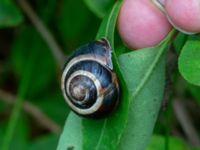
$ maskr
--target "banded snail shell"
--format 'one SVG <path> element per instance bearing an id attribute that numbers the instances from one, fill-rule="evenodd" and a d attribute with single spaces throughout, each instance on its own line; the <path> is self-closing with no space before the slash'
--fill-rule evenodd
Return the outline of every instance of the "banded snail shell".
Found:
<path id="1" fill-rule="evenodd" d="M 119 99 L 119 88 L 118 81 L 116 75 L 113 71 L 113 67 L 111 57 L 111 48 L 109 42 L 105 39 L 101 39 L 99 40 L 93 41 L 87 44 L 80 47 L 71 55 L 67 61 L 63 71 L 61 84 L 64 97 L 66 101 L 72 110 L 76 113 L 82 116 L 91 117 L 99 117 L 104 116 L 109 113 L 115 108 L 118 103 Z"/>

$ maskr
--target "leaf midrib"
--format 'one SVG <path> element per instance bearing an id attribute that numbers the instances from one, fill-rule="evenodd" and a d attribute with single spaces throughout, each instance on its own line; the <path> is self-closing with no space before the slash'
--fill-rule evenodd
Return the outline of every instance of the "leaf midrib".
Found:
<path id="1" fill-rule="evenodd" d="M 133 101 L 134 97 L 136 97 L 139 93 L 144 87 L 147 82 L 150 78 L 150 77 L 155 69 L 155 67 L 156 67 L 158 63 L 161 58 L 161 57 L 164 53 L 166 50 L 166 46 L 169 44 L 171 37 L 177 32 L 174 30 L 170 32 L 167 39 L 158 45 L 158 46 L 156 47 L 161 49 L 157 55 L 156 56 L 153 62 L 150 66 L 145 75 L 141 80 L 134 92 L 129 90 L 128 92 L 132 93 L 132 92 L 134 93 L 130 96 L 130 100 L 129 103 L 131 103 Z M 127 127 L 128 122 L 127 120 L 126 125 Z M 121 138 L 120 136 L 119 140 L 119 142 Z M 119 146 L 120 141 L 118 144 Z M 124 81 L 126 81 L 125 79 Z M 130 106 L 130 104 L 128 105 Z"/>
<path id="2" fill-rule="evenodd" d="M 158 54 L 156 56 L 153 62 L 149 67 L 149 68 L 142 79 L 141 80 L 139 84 L 135 90 L 131 96 L 130 100 L 131 99 L 130 103 L 131 102 L 133 98 L 137 96 L 139 93 L 144 87 L 147 82 L 150 78 L 157 65 L 161 58 L 161 57 L 164 53 L 166 49 L 164 48 L 160 48 L 163 50 L 160 50 Z"/>
<path id="3" fill-rule="evenodd" d="M 134 92 L 132 91 L 129 92 L 133 92 L 133 94 L 132 94 L 130 99 L 132 99 L 138 95 L 139 93 L 143 88 L 149 79 L 155 69 L 155 68 L 160 60 L 162 55 L 163 55 L 166 50 L 166 46 L 169 44 L 170 38 L 171 37 L 174 35 L 175 31 L 171 31 L 173 32 L 169 33 L 169 39 L 168 37 L 167 41 L 164 41 L 167 43 L 162 43 L 156 48 L 160 48 L 161 50 L 159 52 L 156 56 L 153 62 L 149 67 L 149 68 L 144 76 L 141 80 L 139 84 L 135 90 Z"/>
<path id="4" fill-rule="evenodd" d="M 105 119 L 103 125 L 102 131 L 100 137 L 99 135 L 99 139 L 96 147 L 95 146 L 95 150 L 98 150 L 103 137 L 105 130 L 107 122 L 107 119 Z"/>
<path id="5" fill-rule="evenodd" d="M 106 26 L 105 33 L 105 37 L 108 37 L 110 35 L 108 34 L 111 20 L 111 16 L 112 18 L 114 11 L 115 13 L 115 10 L 118 5 L 116 4 L 115 3 L 114 7 L 113 7 L 111 12 L 108 18 L 108 22 Z M 104 121 L 101 133 L 96 147 L 95 146 L 95 150 L 99 150 L 100 144 L 103 138 L 105 132 L 107 121 L 107 117 Z M 111 43 L 112 47 L 114 47 L 114 44 L 112 40 Z"/>
<path id="6" fill-rule="evenodd" d="M 113 15 L 114 11 L 117 6 L 116 4 L 115 4 L 109 16 L 107 25 L 105 31 L 105 37 L 108 37 L 109 34 L 108 33 L 111 20 L 111 18 Z M 113 46 L 113 41 L 111 41 L 112 43 L 111 45 Z"/>

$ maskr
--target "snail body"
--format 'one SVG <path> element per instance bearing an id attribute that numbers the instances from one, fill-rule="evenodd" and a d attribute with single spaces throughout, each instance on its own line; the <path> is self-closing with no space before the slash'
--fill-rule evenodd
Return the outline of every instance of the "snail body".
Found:
<path id="1" fill-rule="evenodd" d="M 79 48 L 71 55 L 67 61 L 63 71 L 61 84 L 64 97 L 66 101 L 72 110 L 76 113 L 82 116 L 91 117 L 100 117 L 105 115 L 113 110 L 117 104 L 119 99 L 119 88 L 117 79 L 116 75 L 113 71 L 111 56 L 111 48 L 108 41 L 105 38 L 100 40 L 96 40 L 84 45 Z"/>

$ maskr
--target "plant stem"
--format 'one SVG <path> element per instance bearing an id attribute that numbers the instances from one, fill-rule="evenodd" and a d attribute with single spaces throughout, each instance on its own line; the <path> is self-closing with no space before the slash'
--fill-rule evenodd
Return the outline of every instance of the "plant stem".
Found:
<path id="1" fill-rule="evenodd" d="M 17 0 L 19 5 L 30 20 L 41 35 L 47 44 L 50 49 L 52 53 L 55 58 L 56 61 L 60 68 L 62 68 L 63 64 L 64 64 L 65 56 L 62 51 L 62 50 L 59 45 L 56 41 L 54 37 L 48 29 L 43 23 L 31 7 L 27 2 L 26 0 Z"/>
<path id="2" fill-rule="evenodd" d="M 165 150 L 169 150 L 170 149 L 169 144 L 170 146 L 170 133 L 172 126 L 171 124 L 172 120 L 172 103 L 173 95 L 172 93 L 169 97 L 169 106 L 166 113 L 165 130 L 166 130 L 165 133 Z"/>
<path id="3" fill-rule="evenodd" d="M 34 52 L 34 55 L 31 55 L 31 60 L 29 64 L 27 61 L 27 66 L 25 66 L 24 75 L 25 76 L 23 76 L 18 89 L 18 93 L 16 97 L 16 99 L 13 110 L 12 111 L 11 116 L 8 123 L 8 126 L 5 132 L 5 136 L 3 140 L 2 146 L 2 150 L 8 150 L 17 124 L 18 119 L 20 115 L 21 110 L 24 105 L 23 106 L 23 101 L 26 94 L 30 85 L 30 82 L 35 82 L 31 80 L 32 74 L 32 69 L 35 64 L 35 59 L 37 56 Z M 64 54 L 63 54 L 61 49 L 57 43 L 55 39 L 44 24 L 42 22 L 30 6 L 26 1 L 27 0 L 18 0 L 18 2 L 22 9 L 26 14 L 46 42 L 55 58 L 55 59 L 61 69 L 64 63 Z"/>
<path id="4" fill-rule="evenodd" d="M 169 150 L 170 149 L 169 144 L 170 146 L 170 134 L 172 126 L 171 121 L 172 123 L 172 114 L 173 110 L 172 103 L 174 96 L 174 88 L 175 90 L 174 83 L 176 82 L 177 78 L 176 74 L 177 68 L 177 61 L 178 57 L 172 44 L 170 46 L 167 58 L 166 69 L 166 82 L 164 98 L 164 108 L 168 103 L 168 107 L 166 113 L 166 122 L 165 127 L 166 131 L 165 135 L 165 150 Z"/>
<path id="5" fill-rule="evenodd" d="M 12 139 L 15 129 L 20 113 L 21 108 L 22 106 L 23 100 L 19 95 L 16 99 L 16 102 L 12 111 L 12 113 L 8 123 L 8 126 L 5 132 L 5 136 L 3 140 L 2 149 L 3 150 L 8 150 L 11 142 L 12 140 Z"/>
<path id="6" fill-rule="evenodd" d="M 59 134 L 61 130 L 61 127 L 57 124 L 41 111 L 38 107 L 33 104 L 29 102 L 27 101 L 29 100 L 22 100 L 25 101 L 22 107 L 23 107 L 23 110 L 29 114 L 42 126 L 47 129 L 51 132 L 57 134 Z M 0 89 L 0 100 L 4 101 L 4 102 L 9 104 L 12 105 L 15 103 L 16 96 L 13 95 Z"/>
<path id="7" fill-rule="evenodd" d="M 31 81 L 34 82 L 31 80 L 32 74 L 33 76 L 32 68 L 36 65 L 35 60 L 36 62 L 37 54 L 34 50 L 30 58 L 27 62 L 24 68 L 24 73 L 21 79 L 18 90 L 15 102 L 14 107 L 11 114 L 6 131 L 5 132 L 5 136 L 3 140 L 2 147 L 2 149 L 0 150 L 8 150 L 14 134 L 17 123 L 18 120 L 20 115 L 21 109 L 23 105 L 23 101 L 26 94 L 28 90 L 29 84 L 30 86 Z"/>
<path id="8" fill-rule="evenodd" d="M 196 134 L 198 133 L 192 123 L 189 116 L 187 111 L 182 103 L 179 99 L 177 99 L 173 102 L 173 106 L 175 114 L 186 135 L 188 139 L 193 146 L 198 146 L 196 147 L 200 146 L 200 139 L 198 135 Z"/>

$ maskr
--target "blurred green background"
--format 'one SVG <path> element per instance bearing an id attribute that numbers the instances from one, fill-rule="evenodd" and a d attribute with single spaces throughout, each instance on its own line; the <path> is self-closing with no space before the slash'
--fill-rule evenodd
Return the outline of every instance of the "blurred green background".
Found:
<path id="1" fill-rule="evenodd" d="M 11 114 L 16 97 L 19 97 L 28 103 L 31 107 L 27 111 L 25 104 L 23 104 L 22 110 L 14 132 L 14 136 L 10 145 L 10 149 L 15 150 L 26 150 L 24 149 L 36 150 L 45 149 L 52 150 L 56 149 L 58 138 L 69 112 L 68 107 L 63 98 L 60 88 L 60 77 L 61 71 L 45 41 L 38 32 L 27 17 L 20 8 L 18 3 L 13 1 L 1 0 L 0 3 L 0 138 L 0 147 L 5 136 Z M 31 0 L 33 1 L 28 1 L 41 20 L 48 28 L 51 33 L 55 36 L 56 40 L 62 48 L 67 57 L 72 51 L 77 47 L 93 39 L 99 26 L 101 20 L 91 12 L 82 0 L 75 1 L 73 0 L 62 0 L 58 1 L 54 0 L 43 1 L 39 0 Z M 38 110 L 44 114 L 45 118 L 37 113 Z M 40 115 L 39 117 L 35 117 L 34 115 Z M 45 122 L 47 116 L 46 124 L 40 122 Z M 37 110 L 33 110 L 36 106 Z M 34 108 L 32 110 L 32 104 Z"/>
<path id="2" fill-rule="evenodd" d="M 31 21 L 29 16 L 21 9 L 21 3 L 26 0 L 20 0 L 16 1 L 8 0 L 0 0 L 0 138 L 0 150 L 2 143 L 9 143 L 9 149 L 14 150 L 41 150 L 45 149 L 52 150 L 56 149 L 58 140 L 69 111 L 68 107 L 63 98 L 60 88 L 60 80 L 61 70 L 45 40 L 37 30 Z M 75 49 L 81 45 L 89 41 L 94 39 L 100 25 L 102 18 L 113 4 L 115 0 L 104 0 L 100 1 L 80 0 L 29 0 L 28 2 L 42 22 L 48 29 L 62 49 L 62 52 L 67 56 Z M 180 117 L 178 113 L 174 111 L 180 103 L 173 103 L 169 101 L 162 109 L 155 128 L 154 134 L 147 150 L 162 150 L 166 149 L 175 150 L 187 150 L 193 147 L 199 147 L 200 123 L 200 88 L 187 84 L 179 75 L 173 88 L 176 96 L 182 99 L 181 106 L 186 113 L 186 120 L 180 120 L 180 118 L 185 119 L 185 117 Z M 184 121 L 188 122 L 192 124 L 192 131 L 188 127 Z M 195 135 L 191 132 L 195 130 Z M 165 144 L 169 141 L 169 145 Z M 16 127 L 11 125 L 16 124 Z M 11 133 L 14 133 L 13 137 Z"/>

